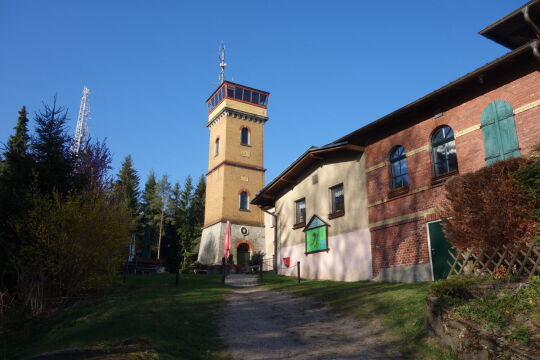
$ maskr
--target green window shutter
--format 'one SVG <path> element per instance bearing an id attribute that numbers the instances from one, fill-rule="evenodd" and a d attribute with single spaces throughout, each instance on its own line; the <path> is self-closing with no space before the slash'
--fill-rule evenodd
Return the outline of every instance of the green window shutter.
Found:
<path id="1" fill-rule="evenodd" d="M 489 165 L 503 158 L 500 149 L 500 137 L 498 132 L 497 121 L 497 116 L 496 109 L 494 103 L 491 103 L 483 110 L 481 118 L 481 125 L 484 143 L 485 153 L 485 160 L 487 163 Z"/>
<path id="2" fill-rule="evenodd" d="M 508 102 L 502 100 L 498 100 L 493 103 L 495 103 L 497 112 L 498 126 L 501 138 L 502 154 L 503 159 L 520 156 L 519 147 L 515 127 L 514 116 L 512 108 Z"/>
<path id="3" fill-rule="evenodd" d="M 486 159 L 486 163 L 489 165 L 499 160 L 506 159 L 512 157 L 516 157 L 520 155 L 519 147 L 515 129 L 513 111 L 511 105 L 507 102 L 503 100 L 498 100 L 489 104 L 483 111 L 481 119 L 481 126 L 483 135 Z"/>

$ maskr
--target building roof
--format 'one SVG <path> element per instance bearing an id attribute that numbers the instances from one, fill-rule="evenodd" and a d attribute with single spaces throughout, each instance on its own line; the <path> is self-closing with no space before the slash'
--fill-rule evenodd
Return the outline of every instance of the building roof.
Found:
<path id="1" fill-rule="evenodd" d="M 533 0 L 501 19 L 482 30 L 480 34 L 512 49 L 512 51 L 496 59 L 395 111 L 322 147 L 311 147 L 280 174 L 262 189 L 253 200 L 252 204 L 264 207 L 273 207 L 277 196 L 281 191 L 294 184 L 301 174 L 316 162 L 322 160 L 319 154 L 344 150 L 363 151 L 365 146 L 378 139 L 398 130 L 412 125 L 434 115 L 434 109 L 441 113 L 446 109 L 451 108 L 466 100 L 490 89 L 500 86 L 502 81 L 510 81 L 512 76 L 517 76 L 521 70 L 520 64 L 533 64 L 540 48 L 540 42 L 537 38 L 539 34 L 535 33 L 525 19 L 524 12 L 528 12 L 529 16 L 538 24 L 540 17 L 540 0 Z"/>
<path id="2" fill-rule="evenodd" d="M 526 4 L 480 31 L 479 34 L 508 48 L 513 50 L 519 47 L 533 39 L 538 38 L 538 31 L 533 29 L 525 17 L 525 12 L 535 24 L 540 28 L 540 0 L 532 0 Z"/>
<path id="3" fill-rule="evenodd" d="M 517 72 L 519 63 L 534 63 L 533 48 L 540 48 L 540 40 L 533 40 L 479 68 L 416 100 L 376 120 L 336 140 L 331 143 L 338 143 L 346 141 L 366 147 L 370 142 L 375 141 L 374 133 L 384 134 L 401 127 L 409 127 L 414 121 L 418 122 L 426 119 L 421 116 L 434 116 L 434 108 L 442 111 L 477 94 L 480 91 L 485 91 L 489 88 L 499 86 L 501 79 L 505 76 L 511 76 Z"/>
<path id="4" fill-rule="evenodd" d="M 281 173 L 263 188 L 259 192 L 250 203 L 264 207 L 273 207 L 277 194 L 292 185 L 294 185 L 303 172 L 316 163 L 324 160 L 328 154 L 342 152 L 362 152 L 365 148 L 342 141 L 341 143 L 333 143 L 318 147 L 312 146 L 308 149 Z"/>

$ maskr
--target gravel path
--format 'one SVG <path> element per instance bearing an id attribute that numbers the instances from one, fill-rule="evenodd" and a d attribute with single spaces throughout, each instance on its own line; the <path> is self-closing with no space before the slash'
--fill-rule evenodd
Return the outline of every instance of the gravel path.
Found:
<path id="1" fill-rule="evenodd" d="M 389 341 L 382 339 L 383 329 L 374 322 L 363 324 L 344 316 L 333 313 L 307 298 L 294 296 L 288 293 L 272 291 L 259 287 L 245 287 L 235 289 L 226 299 L 226 305 L 220 315 L 220 333 L 235 360 L 324 359 L 403 359 Z"/>

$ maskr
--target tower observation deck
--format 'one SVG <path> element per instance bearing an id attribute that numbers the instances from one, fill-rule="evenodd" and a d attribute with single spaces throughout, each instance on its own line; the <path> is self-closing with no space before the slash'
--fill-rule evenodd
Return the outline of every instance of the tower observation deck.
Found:
<path id="1" fill-rule="evenodd" d="M 269 92 L 267 92 L 247 87 L 227 81 L 223 82 L 207 100 L 208 112 L 210 113 L 226 99 L 231 99 L 245 103 L 265 108 L 266 110 Z"/>

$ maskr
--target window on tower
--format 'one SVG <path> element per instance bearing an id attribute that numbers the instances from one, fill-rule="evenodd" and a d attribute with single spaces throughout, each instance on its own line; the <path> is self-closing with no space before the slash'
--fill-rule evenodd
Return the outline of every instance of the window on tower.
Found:
<path id="1" fill-rule="evenodd" d="M 250 145 L 250 133 L 248 128 L 244 127 L 241 130 L 241 144 L 244 145 Z"/>
<path id="2" fill-rule="evenodd" d="M 215 141 L 214 148 L 214 156 L 217 156 L 219 154 L 219 150 L 220 140 L 218 137 Z"/>
<path id="3" fill-rule="evenodd" d="M 246 191 L 242 191 L 240 194 L 240 207 L 239 205 L 240 210 L 249 210 L 249 196 L 247 192 Z"/>

